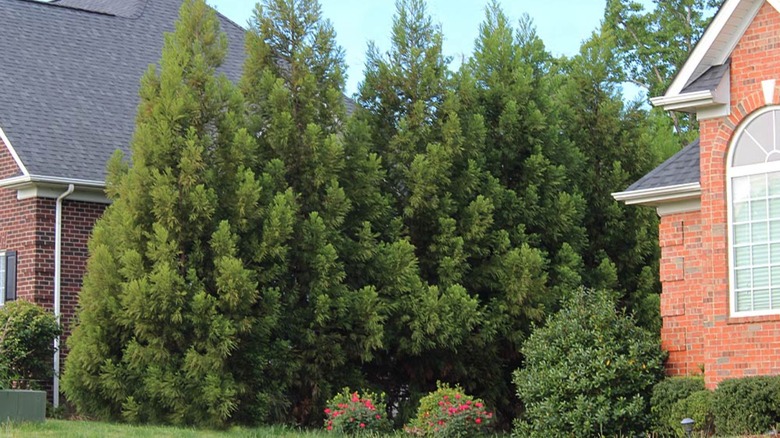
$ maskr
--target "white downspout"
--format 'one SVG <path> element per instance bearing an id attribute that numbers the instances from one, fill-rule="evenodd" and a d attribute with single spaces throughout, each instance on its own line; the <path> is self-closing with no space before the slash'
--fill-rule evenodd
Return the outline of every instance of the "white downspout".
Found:
<path id="1" fill-rule="evenodd" d="M 56 203 L 55 236 L 55 254 L 54 267 L 55 271 L 54 280 L 54 313 L 58 326 L 60 325 L 61 307 L 61 257 L 62 235 L 62 203 L 65 198 L 72 194 L 75 189 L 74 184 L 69 184 L 68 189 L 57 198 Z M 59 349 L 60 345 L 60 338 L 58 335 L 54 340 L 54 366 L 53 389 L 53 405 L 55 408 L 59 407 L 59 395 L 60 353 Z"/>

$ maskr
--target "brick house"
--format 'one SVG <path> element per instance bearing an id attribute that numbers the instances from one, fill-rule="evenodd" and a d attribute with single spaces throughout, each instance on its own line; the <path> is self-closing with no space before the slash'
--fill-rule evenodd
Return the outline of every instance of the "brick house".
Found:
<path id="1" fill-rule="evenodd" d="M 696 113 L 700 124 L 699 139 L 622 192 L 613 194 L 616 200 L 655 207 L 660 217 L 661 275 L 662 346 L 670 352 L 666 370 L 671 375 L 704 374 L 707 387 L 714 388 L 722 379 L 756 375 L 780 374 L 780 88 L 780 0 L 726 0 L 664 95 L 651 99 L 653 104 L 668 110 Z"/>
<path id="2" fill-rule="evenodd" d="M 0 307 L 8 300 L 23 299 L 38 303 L 60 315 L 66 334 L 71 326 L 87 258 L 87 242 L 93 226 L 109 202 L 103 193 L 106 162 L 117 148 L 129 155 L 129 144 L 133 133 L 140 79 L 150 65 L 160 59 L 164 32 L 172 31 L 182 0 L 56 0 L 50 3 L 27 0 L 0 0 L 0 46 L 3 52 L 0 67 L 0 245 Z M 242 72 L 244 29 L 220 15 L 221 27 L 228 37 L 229 53 L 222 69 L 231 80 L 237 80 Z M 56 405 L 58 384 L 56 377 L 53 385 Z M 54 359 L 57 370 L 60 358 L 58 354 Z"/>

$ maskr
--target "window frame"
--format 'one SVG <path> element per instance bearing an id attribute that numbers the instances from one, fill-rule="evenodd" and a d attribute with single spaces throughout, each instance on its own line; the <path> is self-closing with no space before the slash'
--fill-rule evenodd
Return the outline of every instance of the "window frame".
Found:
<path id="1" fill-rule="evenodd" d="M 767 113 L 776 112 L 773 137 L 774 143 L 773 150 L 777 151 L 780 146 L 780 131 L 777 124 L 780 120 L 780 106 L 774 105 L 765 107 L 752 113 L 742 121 L 735 131 L 729 144 L 726 163 L 726 175 L 725 182 L 726 186 L 727 218 L 727 246 L 729 303 L 730 317 L 750 317 L 780 315 L 780 307 L 773 309 L 742 311 L 737 311 L 736 271 L 735 234 L 734 182 L 737 178 L 761 175 L 765 176 L 771 173 L 780 172 L 780 161 L 774 161 L 738 166 L 733 165 L 739 142 L 754 120 Z M 771 298 L 771 270 L 772 266 L 771 253 L 771 238 L 768 237 L 767 243 L 770 254 L 769 268 L 770 284 L 767 288 Z M 749 248 L 753 248 L 755 244 L 751 235 Z M 765 196 L 767 200 L 771 198 L 768 192 Z M 767 222 L 771 221 L 767 211 Z M 753 278 L 751 273 L 751 283 Z M 754 290 L 751 284 L 751 290 Z"/>

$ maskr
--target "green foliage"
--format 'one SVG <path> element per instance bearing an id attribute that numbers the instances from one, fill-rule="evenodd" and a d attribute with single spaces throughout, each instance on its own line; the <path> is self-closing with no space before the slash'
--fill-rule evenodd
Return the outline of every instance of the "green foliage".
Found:
<path id="1" fill-rule="evenodd" d="M 685 417 L 674 417 L 673 410 L 677 403 L 688 398 L 691 394 L 705 390 L 704 380 L 703 377 L 670 377 L 662 380 L 653 387 L 650 403 L 653 420 L 653 431 L 664 434 L 674 434 L 678 430 L 679 422 Z"/>
<path id="2" fill-rule="evenodd" d="M 712 435 L 714 431 L 714 417 L 712 409 L 713 400 L 714 396 L 712 391 L 706 390 L 701 390 L 692 393 L 687 397 L 674 404 L 668 419 L 668 427 L 677 432 L 677 436 L 681 438 L 685 438 L 685 433 L 681 425 L 681 420 L 685 418 L 690 418 L 694 420 L 694 431 L 699 434 L 705 437 Z"/>
<path id="3" fill-rule="evenodd" d="M 324 410 L 326 415 L 324 428 L 330 432 L 351 435 L 386 433 L 390 431 L 391 424 L 387 417 L 386 406 L 383 400 L 384 395 L 378 395 L 368 391 L 362 393 L 349 391 L 349 388 L 345 388 L 328 401 Z"/>
<path id="4" fill-rule="evenodd" d="M 54 338 L 60 335 L 61 331 L 53 314 L 34 304 L 23 300 L 6 302 L 0 310 L 0 388 L 7 386 L 12 380 L 24 385 L 39 387 L 53 375 Z"/>
<path id="5" fill-rule="evenodd" d="M 777 397 L 780 392 L 780 376 L 759 376 L 725 380 L 720 383 L 714 394 L 714 399 L 712 403 L 712 411 L 714 418 L 715 428 L 719 434 L 727 436 L 761 434 L 780 425 L 780 406 L 777 402 Z"/>
<path id="6" fill-rule="evenodd" d="M 113 201 L 93 231 L 86 277 L 80 297 L 79 322 L 68 342 L 71 349 L 63 378 L 63 390 L 81 413 L 105 419 L 158 423 L 193 424 L 214 427 L 223 427 L 239 408 L 239 396 L 248 389 L 238 378 L 236 362 L 257 330 L 261 329 L 266 297 L 259 296 L 255 276 L 239 246 L 238 227 L 258 207 L 245 199 L 260 188 L 252 172 L 241 163 L 248 162 L 254 145 L 242 126 L 243 101 L 234 84 L 216 72 L 226 54 L 226 38 L 220 31 L 216 13 L 201 0 L 184 1 L 174 32 L 166 35 L 159 71 L 152 66 L 142 80 L 141 98 L 132 145 L 132 167 L 123 166 L 119 155 L 109 164 L 108 193 Z"/>
<path id="7" fill-rule="evenodd" d="M 423 397 L 420 401 L 416 416 L 409 425 L 405 427 L 406 432 L 413 435 L 429 437 L 472 437 L 489 435 L 493 424 L 493 413 L 488 411 L 481 399 L 475 398 L 465 393 L 459 386 L 451 387 L 445 383 L 437 382 L 437 390 Z"/>
<path id="8" fill-rule="evenodd" d="M 516 424 L 516 432 L 521 436 L 606 436 L 634 434 L 647 430 L 649 423 L 649 391 L 662 376 L 664 356 L 658 339 L 645 329 L 638 327 L 632 318 L 624 313 L 616 310 L 614 296 L 607 292 L 581 289 L 566 300 L 561 311 L 550 318 L 546 326 L 535 330 L 521 350 L 526 358 L 526 366 L 516 371 L 514 377 L 519 396 L 526 409 L 525 417 Z"/>

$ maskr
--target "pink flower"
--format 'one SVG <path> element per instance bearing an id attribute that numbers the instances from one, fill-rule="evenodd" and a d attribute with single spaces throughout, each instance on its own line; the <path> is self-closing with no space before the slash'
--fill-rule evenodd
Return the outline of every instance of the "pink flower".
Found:
<path id="1" fill-rule="evenodd" d="M 475 403 L 475 406 L 479 408 L 482 408 L 483 406 L 483 404 L 479 402 Z"/>
<path id="2" fill-rule="evenodd" d="M 327 430 L 330 431 L 332 431 L 333 427 L 331 426 L 327 426 Z"/>
<path id="3" fill-rule="evenodd" d="M 352 394 L 352 399 L 351 397 L 352 402 L 357 402 L 359 401 L 359 397 L 357 393 L 358 392 L 356 392 Z"/>
<path id="4" fill-rule="evenodd" d="M 329 414 L 331 413 L 331 409 L 327 408 L 325 410 L 324 408 L 324 412 L 325 414 Z"/>
<path id="5" fill-rule="evenodd" d="M 476 424 L 480 424 L 482 420 L 480 419 L 482 418 L 476 418 L 475 421 Z"/>
<path id="6" fill-rule="evenodd" d="M 381 415 L 378 414 L 374 417 L 378 420 L 381 419 Z"/>
<path id="7" fill-rule="evenodd" d="M 365 428 L 365 424 L 364 423 L 360 423 L 359 426 L 361 428 Z"/>
<path id="8" fill-rule="evenodd" d="M 455 396 L 456 399 L 460 399 L 461 397 L 462 396 L 458 393 L 456 393 Z"/>

